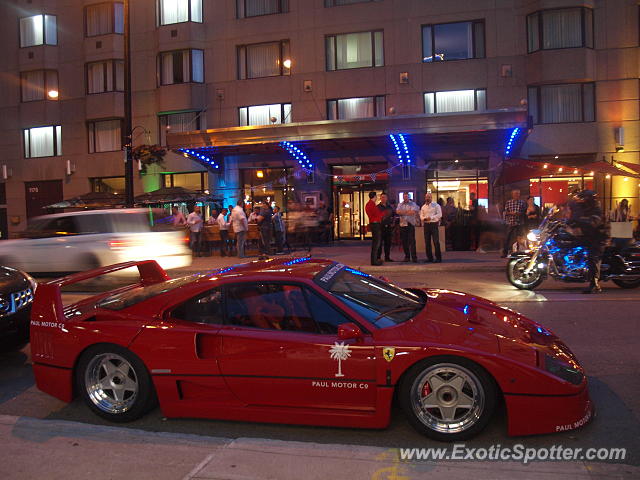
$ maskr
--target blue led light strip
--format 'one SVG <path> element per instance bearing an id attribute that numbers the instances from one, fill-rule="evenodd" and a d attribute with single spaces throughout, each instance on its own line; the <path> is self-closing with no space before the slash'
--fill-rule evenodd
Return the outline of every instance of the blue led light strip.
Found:
<path id="1" fill-rule="evenodd" d="M 180 149 L 176 150 L 184 155 L 194 158 L 208 166 L 210 166 L 215 169 L 219 169 L 219 165 L 215 161 L 213 158 L 213 152 L 215 147 L 204 147 L 196 150 L 188 149 Z"/>
<path id="2" fill-rule="evenodd" d="M 314 166 L 310 159 L 297 147 L 290 142 L 286 141 L 280 142 L 280 146 L 286 150 L 299 164 L 303 168 L 309 170 L 313 170 Z"/>
<path id="3" fill-rule="evenodd" d="M 412 159 L 409 150 L 407 142 L 404 134 L 401 133 L 396 135 L 394 134 L 389 134 L 389 137 L 392 141 L 398 157 L 400 164 L 404 165 L 406 164 L 408 165 L 412 163 Z"/>
<path id="4" fill-rule="evenodd" d="M 505 157 L 509 157 L 515 141 L 520 131 L 520 128 L 516 127 L 512 130 L 512 131 L 506 145 L 505 150 Z"/>

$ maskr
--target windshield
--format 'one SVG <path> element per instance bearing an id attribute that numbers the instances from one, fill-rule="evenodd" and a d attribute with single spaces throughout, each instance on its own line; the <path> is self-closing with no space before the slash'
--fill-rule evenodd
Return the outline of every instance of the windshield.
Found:
<path id="1" fill-rule="evenodd" d="M 426 303 L 426 299 L 404 289 L 398 287 L 359 271 L 340 264 L 334 264 L 318 274 L 316 282 L 325 288 L 338 299 L 361 315 L 368 321 L 379 328 L 385 328 L 402 323 L 412 318 L 423 309 Z"/>

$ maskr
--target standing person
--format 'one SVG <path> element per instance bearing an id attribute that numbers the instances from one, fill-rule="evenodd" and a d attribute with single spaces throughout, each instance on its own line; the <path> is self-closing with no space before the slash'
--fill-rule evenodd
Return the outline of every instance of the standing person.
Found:
<path id="1" fill-rule="evenodd" d="M 244 202 L 241 199 L 233 209 L 230 217 L 233 230 L 236 236 L 237 252 L 239 258 L 245 258 L 245 246 L 248 227 L 248 223 L 244 208 Z"/>
<path id="2" fill-rule="evenodd" d="M 380 196 L 380 202 L 376 207 L 382 212 L 381 227 L 381 242 L 377 252 L 377 260 L 381 262 L 381 255 L 384 247 L 385 260 L 383 261 L 392 262 L 394 261 L 390 258 L 390 253 L 394 223 L 393 209 L 389 203 L 387 194 L 383 192 Z"/>
<path id="3" fill-rule="evenodd" d="M 267 257 L 270 253 L 273 228 L 272 223 L 272 211 L 268 204 L 262 202 L 256 219 L 257 222 L 261 240 L 260 250 L 263 258 Z"/>
<path id="4" fill-rule="evenodd" d="M 524 214 L 526 210 L 526 204 L 520 198 L 520 190 L 514 189 L 511 193 L 511 198 L 505 204 L 503 212 L 503 216 L 506 226 L 503 248 L 502 254 L 502 258 L 507 257 L 512 245 L 518 238 L 522 236 L 521 232 L 524 218 Z"/>
<path id="5" fill-rule="evenodd" d="M 376 204 L 377 194 L 374 190 L 369 193 L 369 200 L 365 207 L 365 211 L 368 217 L 369 223 L 369 229 L 372 234 L 371 252 L 370 257 L 371 265 L 381 265 L 384 263 L 380 260 L 378 260 L 378 253 L 381 243 L 381 226 L 382 212 L 378 209 Z"/>
<path id="6" fill-rule="evenodd" d="M 399 222 L 401 239 L 405 256 L 403 261 L 417 263 L 416 245 L 415 236 L 415 227 L 418 220 L 419 210 L 418 205 L 409 198 L 409 194 L 405 192 L 403 195 L 403 201 L 397 207 L 396 212 L 400 218 Z"/>
<path id="7" fill-rule="evenodd" d="M 599 284 L 600 274 L 600 265 L 605 243 L 608 237 L 608 232 L 607 225 L 604 219 L 603 213 L 597 200 L 595 192 L 588 190 L 584 190 L 575 194 L 574 201 L 570 203 L 571 214 L 567 223 L 574 229 L 574 233 L 584 247 L 586 247 L 588 254 L 588 274 L 589 286 L 582 292 L 588 294 L 601 292 L 601 288 Z"/>
<path id="8" fill-rule="evenodd" d="M 530 196 L 527 199 L 527 205 L 525 213 L 526 221 L 526 226 L 527 230 L 537 229 L 540 224 L 541 220 L 541 211 L 539 206 L 535 204 L 534 197 Z"/>
<path id="9" fill-rule="evenodd" d="M 217 223 L 218 215 L 218 210 L 214 208 L 211 210 L 211 214 L 207 221 L 207 224 L 212 225 L 218 224 Z"/>
<path id="10" fill-rule="evenodd" d="M 253 224 L 254 224 L 258 223 L 257 219 L 259 215 L 260 210 L 260 206 L 256 205 L 251 212 L 248 217 L 248 223 Z"/>
<path id="11" fill-rule="evenodd" d="M 174 227 L 182 226 L 186 225 L 187 222 L 185 217 L 183 213 L 179 211 L 178 207 L 177 206 L 173 206 L 172 208 L 171 223 Z"/>
<path id="12" fill-rule="evenodd" d="M 479 210 L 479 206 L 477 196 L 475 192 L 470 192 L 469 217 L 469 224 L 471 240 L 471 250 L 474 251 L 479 248 L 480 231 Z"/>
<path id="13" fill-rule="evenodd" d="M 442 210 L 439 204 L 432 201 L 432 193 L 425 193 L 425 204 L 420 208 L 420 216 L 423 226 L 426 253 L 428 262 L 440 263 L 442 260 L 439 235 L 439 227 L 442 216 Z M 435 261 L 432 250 L 432 241 L 435 248 Z"/>
<path id="14" fill-rule="evenodd" d="M 195 257 L 201 256 L 201 244 L 203 221 L 201 214 L 201 210 L 199 206 L 195 206 L 193 211 L 187 216 L 186 222 L 189 227 L 190 231 L 190 246 Z"/>
<path id="15" fill-rule="evenodd" d="M 455 205 L 454 200 L 451 196 L 446 199 L 446 203 L 442 210 L 443 217 L 443 221 L 445 228 L 445 245 L 453 248 L 453 226 L 455 222 L 457 214 L 457 209 Z"/>
<path id="16" fill-rule="evenodd" d="M 285 234 L 285 225 L 280 212 L 280 207 L 274 207 L 272 219 L 273 224 L 273 228 L 275 236 L 276 246 L 276 253 L 282 253 L 283 249 Z"/>
<path id="17" fill-rule="evenodd" d="M 228 246 L 229 234 L 228 232 L 230 224 L 226 219 L 227 213 L 228 212 L 226 208 L 223 208 L 221 212 L 218 216 L 216 221 L 219 227 L 219 231 L 221 240 L 221 256 L 226 256 L 228 253 Z"/>

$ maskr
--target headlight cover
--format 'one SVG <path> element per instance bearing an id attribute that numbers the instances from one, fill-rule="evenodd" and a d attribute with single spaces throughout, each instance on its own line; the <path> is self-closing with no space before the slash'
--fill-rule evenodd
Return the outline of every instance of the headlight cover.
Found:
<path id="1" fill-rule="evenodd" d="M 537 242 L 539 239 L 540 230 L 531 230 L 527 235 L 527 240 L 531 241 L 532 242 Z"/>
<path id="2" fill-rule="evenodd" d="M 550 355 L 546 354 L 544 356 L 544 369 L 548 372 L 563 380 L 575 385 L 578 385 L 582 383 L 584 376 L 582 372 L 578 369 L 573 367 Z"/>

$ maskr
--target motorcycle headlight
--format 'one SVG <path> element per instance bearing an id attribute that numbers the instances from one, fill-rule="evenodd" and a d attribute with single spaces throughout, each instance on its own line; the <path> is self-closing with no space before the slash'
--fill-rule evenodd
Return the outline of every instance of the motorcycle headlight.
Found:
<path id="1" fill-rule="evenodd" d="M 584 376 L 581 371 L 567 364 L 552 356 L 545 354 L 544 359 L 544 369 L 555 376 L 575 385 L 579 385 L 583 380 Z"/>
<path id="2" fill-rule="evenodd" d="M 534 242 L 538 241 L 540 232 L 539 230 L 531 230 L 527 235 L 527 240 Z"/>

